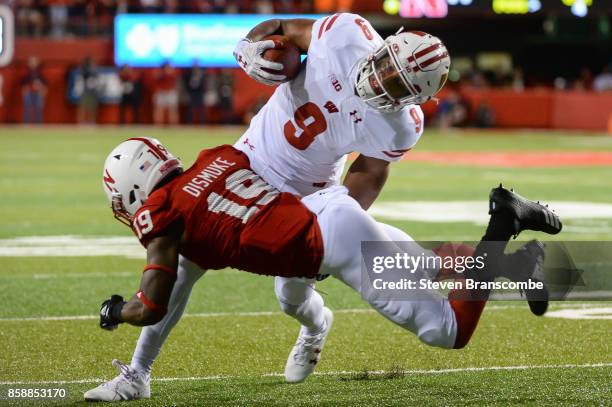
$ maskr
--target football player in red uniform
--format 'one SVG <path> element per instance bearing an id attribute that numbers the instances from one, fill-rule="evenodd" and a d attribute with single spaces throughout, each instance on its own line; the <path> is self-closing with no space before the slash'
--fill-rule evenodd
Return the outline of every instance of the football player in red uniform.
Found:
<path id="1" fill-rule="evenodd" d="M 103 181 L 116 218 L 129 225 L 147 250 L 147 260 L 139 291 L 127 302 L 116 294 L 102 304 L 100 315 L 100 327 L 111 330 L 123 322 L 139 326 L 157 324 L 166 314 L 177 275 L 179 254 L 205 269 L 235 268 L 255 273 L 276 276 L 276 292 L 283 309 L 302 325 L 298 340 L 311 343 L 306 352 L 297 345 L 291 353 L 284 373 L 289 382 L 300 382 L 313 372 L 332 324 L 332 315 L 313 288 L 316 275 L 329 273 L 357 291 L 361 289 L 362 267 L 361 245 L 363 241 L 392 241 L 375 220 L 364 211 L 343 186 L 335 186 L 300 199 L 292 194 L 279 192 L 251 170 L 247 156 L 231 146 L 222 146 L 202 151 L 193 165 L 187 169 L 154 138 L 134 138 L 123 142 L 111 152 L 105 163 Z M 491 219 L 483 240 L 476 248 L 474 255 L 488 253 L 487 267 L 481 271 L 467 270 L 465 276 L 478 281 L 491 281 L 499 277 L 507 277 L 515 281 L 540 280 L 544 253 L 541 243 L 533 241 L 511 255 L 502 255 L 509 237 L 528 229 L 554 234 L 561 230 L 561 224 L 554 212 L 501 187 L 492 190 L 490 198 Z M 398 325 L 414 333 L 423 343 L 444 348 L 461 348 L 466 345 L 475 329 L 489 293 L 487 289 L 453 290 L 446 299 L 433 292 L 421 292 L 419 300 L 389 300 L 375 296 L 367 299 L 373 308 Z M 387 246 L 381 250 L 380 256 L 393 256 L 402 248 Z M 504 264 L 511 258 L 513 267 L 521 269 L 511 273 Z M 98 394 L 86 395 L 86 399 L 98 400 Z M 116 390 L 116 398 L 122 399 L 121 390 Z M 141 399 L 151 394 L 140 394 Z"/>

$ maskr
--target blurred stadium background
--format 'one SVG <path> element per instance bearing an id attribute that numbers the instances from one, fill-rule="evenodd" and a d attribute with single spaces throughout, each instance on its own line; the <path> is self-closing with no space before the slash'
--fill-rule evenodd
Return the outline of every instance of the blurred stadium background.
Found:
<path id="1" fill-rule="evenodd" d="M 4 67 L 0 69 L 0 123 L 23 123 L 68 124 L 75 123 L 122 124 L 210 124 L 247 123 L 273 90 L 248 79 L 234 63 L 231 52 L 236 41 L 268 14 L 324 14 L 347 10 L 365 15 L 384 37 L 402 26 L 436 33 L 446 44 L 453 59 L 453 70 L 439 104 L 431 103 L 424 106 L 428 126 L 451 127 L 570 129 L 611 131 L 612 81 L 612 3 L 604 0 L 335 0 L 296 1 L 292 0 L 0 0 L 4 6 L 2 59 Z M 173 94 L 169 103 L 156 104 L 160 92 Z M 16 36 L 13 47 L 11 38 L 13 25 Z"/>

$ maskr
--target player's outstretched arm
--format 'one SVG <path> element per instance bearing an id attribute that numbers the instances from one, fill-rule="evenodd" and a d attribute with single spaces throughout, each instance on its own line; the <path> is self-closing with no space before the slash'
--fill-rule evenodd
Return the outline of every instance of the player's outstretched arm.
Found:
<path id="1" fill-rule="evenodd" d="M 351 165 L 344 179 L 344 185 L 348 188 L 350 196 L 357 200 L 363 209 L 367 210 L 376 199 L 384 186 L 389 174 L 389 162 L 384 160 L 365 156 L 360 154 L 357 159 Z"/>
<path id="2" fill-rule="evenodd" d="M 119 323 L 125 322 L 137 326 L 153 325 L 160 321 L 166 313 L 169 300 L 176 278 L 176 273 L 178 262 L 178 254 L 179 238 L 172 236 L 160 236 L 151 240 L 147 247 L 147 265 L 143 273 L 139 290 L 128 302 L 124 302 L 122 297 L 114 295 L 108 300 L 104 302 L 100 311 L 100 327 L 109 330 L 115 329 Z"/>

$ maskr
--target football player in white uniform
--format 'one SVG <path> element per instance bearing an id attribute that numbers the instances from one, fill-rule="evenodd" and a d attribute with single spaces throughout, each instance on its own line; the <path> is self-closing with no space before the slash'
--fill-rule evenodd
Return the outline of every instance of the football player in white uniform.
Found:
<path id="1" fill-rule="evenodd" d="M 239 64 L 252 78 L 269 85 L 279 85 L 271 99 L 253 119 L 248 129 L 234 146 L 249 155 L 252 168 L 270 184 L 280 190 L 304 196 L 338 184 L 348 153 L 356 152 L 360 154 L 350 167 L 343 183 L 349 193 L 364 209 L 368 209 L 380 192 L 388 176 L 390 162 L 400 160 L 417 142 L 423 131 L 423 115 L 419 105 L 433 98 L 445 83 L 450 65 L 448 51 L 438 38 L 420 31 L 400 32 L 383 40 L 365 19 L 356 14 L 342 13 L 316 20 L 304 19 L 270 20 L 257 25 L 236 47 L 235 56 Z M 181 317 L 193 286 L 205 272 L 182 257 L 179 263 L 177 282 L 174 287 L 166 316 L 158 324 L 143 328 L 130 366 L 114 361 L 114 365 L 120 368 L 120 375 L 85 394 L 86 399 L 113 401 L 150 397 L 149 377 L 152 365 L 172 328 Z M 314 281 L 276 278 L 275 291 L 283 310 L 303 323 L 297 342 L 289 357 L 286 368 L 286 379 L 293 382 L 302 380 L 312 372 L 316 363 L 303 363 L 318 358 L 331 324 L 331 312 L 312 321 L 308 318 L 311 309 L 317 308 L 321 299 L 314 289 Z M 286 35 L 308 57 L 297 77 L 290 81 L 272 70 L 282 70 L 282 65 L 263 59 L 263 52 L 278 45 L 263 38 L 273 34 Z M 412 240 L 406 233 L 391 226 L 381 225 L 388 237 L 396 241 Z"/>
<path id="2" fill-rule="evenodd" d="M 384 178 L 388 162 L 398 160 L 417 143 L 423 131 L 423 115 L 415 96 L 406 101 L 392 98 L 388 92 L 397 94 L 403 86 L 404 95 L 408 91 L 393 61 L 403 57 L 396 53 L 389 53 L 389 48 L 408 41 L 429 39 L 435 45 L 429 50 L 424 46 L 426 57 L 439 60 L 428 66 L 446 64 L 437 82 L 444 81 L 449 61 L 448 54 L 440 41 L 428 35 L 405 33 L 390 37 L 386 44 L 362 17 L 344 13 L 311 22 L 303 22 L 311 31 L 305 40 L 301 35 L 294 40 L 307 56 L 304 66 L 296 78 L 279 86 L 269 101 L 253 119 L 249 128 L 235 145 L 249 156 L 252 166 L 259 174 L 279 188 L 305 196 L 319 189 L 339 183 L 348 153 L 357 152 L 362 155 L 355 166 L 377 167 L 376 176 Z M 255 40 L 277 30 L 273 21 L 257 28 L 252 36 Z M 239 59 L 243 49 L 254 45 L 246 38 L 238 47 Z M 373 194 L 367 198 L 361 197 L 360 202 L 366 209 L 375 198 Z"/>

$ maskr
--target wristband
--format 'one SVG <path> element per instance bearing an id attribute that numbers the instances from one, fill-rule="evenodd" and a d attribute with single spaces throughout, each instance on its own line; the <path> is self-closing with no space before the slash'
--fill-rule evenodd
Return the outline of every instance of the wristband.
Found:
<path id="1" fill-rule="evenodd" d="M 167 313 L 167 308 L 156 304 L 146 297 L 142 290 L 141 290 L 136 293 L 137 298 L 141 301 L 144 306 L 153 312 L 157 314 L 164 315 Z"/>

